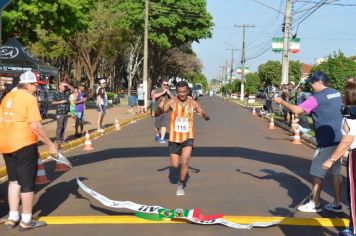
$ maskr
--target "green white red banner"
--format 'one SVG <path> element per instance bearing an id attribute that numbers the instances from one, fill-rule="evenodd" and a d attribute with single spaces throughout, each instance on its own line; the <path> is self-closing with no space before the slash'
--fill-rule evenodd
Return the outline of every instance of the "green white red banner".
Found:
<path id="1" fill-rule="evenodd" d="M 132 210 L 136 212 L 135 215 L 138 217 L 143 218 L 149 220 L 159 221 L 165 218 L 171 219 L 176 218 L 185 219 L 191 222 L 198 224 L 210 225 L 215 224 L 221 224 L 230 227 L 238 229 L 250 229 L 253 227 L 269 227 L 277 224 L 281 221 L 273 222 L 256 222 L 248 224 L 240 224 L 227 221 L 223 219 L 223 215 L 222 213 L 210 215 L 204 215 L 200 214 L 200 210 L 196 208 L 197 209 L 186 210 L 178 208 L 179 209 L 167 209 L 163 207 L 159 206 L 150 206 L 138 204 L 130 201 L 120 201 L 112 200 L 104 196 L 89 188 L 85 185 L 77 178 L 77 182 L 81 189 L 96 199 L 104 205 L 108 207 L 115 208 L 124 208 Z"/>
<path id="2" fill-rule="evenodd" d="M 299 53 L 300 51 L 300 38 L 290 38 L 289 41 L 289 51 L 292 53 Z M 283 50 L 283 38 L 272 38 L 272 51 L 275 52 L 282 52 Z"/>

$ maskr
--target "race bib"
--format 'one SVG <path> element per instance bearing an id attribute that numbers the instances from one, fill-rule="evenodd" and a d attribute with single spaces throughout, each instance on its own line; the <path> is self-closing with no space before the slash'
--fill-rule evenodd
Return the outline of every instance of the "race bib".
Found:
<path id="1" fill-rule="evenodd" d="M 185 133 L 189 132 L 189 122 L 187 118 L 176 118 L 175 123 L 175 132 Z"/>

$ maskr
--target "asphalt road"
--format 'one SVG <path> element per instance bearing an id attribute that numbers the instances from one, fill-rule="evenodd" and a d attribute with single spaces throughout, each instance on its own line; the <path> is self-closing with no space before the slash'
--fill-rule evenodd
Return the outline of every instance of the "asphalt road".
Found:
<path id="1" fill-rule="evenodd" d="M 122 209 L 113 209 L 104 206 L 80 189 L 74 178 L 81 177 L 86 185 L 109 198 L 122 201 L 126 200 L 146 205 L 157 205 L 172 209 L 181 208 L 188 209 L 199 208 L 203 214 L 223 213 L 227 216 L 237 216 L 248 219 L 251 215 L 265 219 L 269 217 L 292 217 L 293 224 L 279 225 L 268 228 L 254 228 L 250 230 L 238 230 L 219 225 L 209 226 L 190 224 L 140 224 L 135 222 L 110 224 L 64 224 L 59 220 L 45 228 L 28 232 L 27 235 L 115 235 L 155 235 L 159 234 L 180 235 L 293 235 L 335 235 L 342 227 L 325 227 L 321 224 L 315 223 L 310 226 L 304 224 L 301 218 L 308 218 L 312 221 L 319 217 L 334 218 L 347 218 L 348 210 L 344 204 L 344 214 L 331 214 L 324 211 L 319 214 L 295 212 L 295 208 L 310 192 L 310 183 L 309 168 L 314 150 L 304 145 L 295 145 L 290 142 L 288 133 L 280 129 L 269 130 L 267 121 L 232 103 L 218 98 L 203 97 L 199 101 L 212 119 L 207 122 L 197 116 L 195 147 L 190 164 L 189 177 L 186 189 L 186 195 L 179 197 L 175 196 L 176 186 L 168 179 L 169 166 L 168 149 L 166 144 L 159 144 L 154 141 L 153 128 L 153 119 L 149 117 L 93 141 L 94 151 L 86 152 L 78 148 L 66 153 L 73 165 L 73 169 L 64 173 L 53 172 L 54 162 L 45 165 L 48 177 L 53 182 L 37 188 L 34 210 L 36 216 L 80 216 L 84 219 L 88 216 L 128 216 L 134 220 L 133 211 Z M 332 190 L 330 184 L 325 184 L 322 194 L 323 205 L 332 200 Z M 6 185 L 0 185 L 0 197 L 6 200 Z M 2 203 L 0 209 L 2 218 L 7 214 L 6 204 Z M 17 230 L 6 231 L 6 235 L 18 235 Z M 4 235 L 4 230 L 0 227 L 0 234 Z M 343 196 L 346 200 L 344 183 Z"/>

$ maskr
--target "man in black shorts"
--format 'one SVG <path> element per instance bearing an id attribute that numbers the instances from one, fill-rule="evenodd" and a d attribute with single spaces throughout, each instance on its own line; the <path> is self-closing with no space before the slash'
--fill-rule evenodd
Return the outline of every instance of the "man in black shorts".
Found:
<path id="1" fill-rule="evenodd" d="M 9 216 L 5 223 L 6 229 L 12 229 L 19 225 L 20 231 L 46 226 L 45 222 L 32 220 L 32 207 L 34 195 L 35 180 L 37 173 L 37 164 L 39 156 L 37 144 L 38 138 L 49 147 L 49 151 L 52 156 L 58 156 L 58 151 L 54 143 L 48 137 L 41 124 L 41 117 L 36 97 L 32 95 L 37 91 L 38 82 L 35 74 L 29 70 L 21 75 L 17 90 L 9 92 L 4 98 L 0 106 L 0 151 L 3 155 L 6 165 L 9 183 L 8 190 L 8 198 L 10 211 Z M 21 222 L 19 211 L 20 200 L 22 204 Z"/>

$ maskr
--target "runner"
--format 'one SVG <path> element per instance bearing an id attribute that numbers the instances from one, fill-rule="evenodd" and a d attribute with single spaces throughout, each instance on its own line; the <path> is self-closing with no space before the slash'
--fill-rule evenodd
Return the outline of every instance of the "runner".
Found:
<path id="1" fill-rule="evenodd" d="M 177 97 L 173 97 L 165 105 L 163 101 L 159 104 L 159 108 L 165 112 L 172 111 L 170 117 L 170 131 L 169 144 L 170 160 L 172 169 L 176 170 L 172 173 L 175 173 L 179 166 L 179 162 L 181 162 L 181 168 L 178 185 L 176 193 L 177 196 L 185 195 L 184 188 L 184 184 L 188 171 L 188 162 L 190 158 L 194 142 L 194 127 L 193 125 L 194 119 L 193 115 L 195 110 L 199 116 L 206 120 L 210 119 L 209 117 L 201 107 L 199 103 L 192 99 L 192 97 L 188 97 L 189 89 L 188 85 L 185 81 L 181 81 L 176 84 Z"/>

